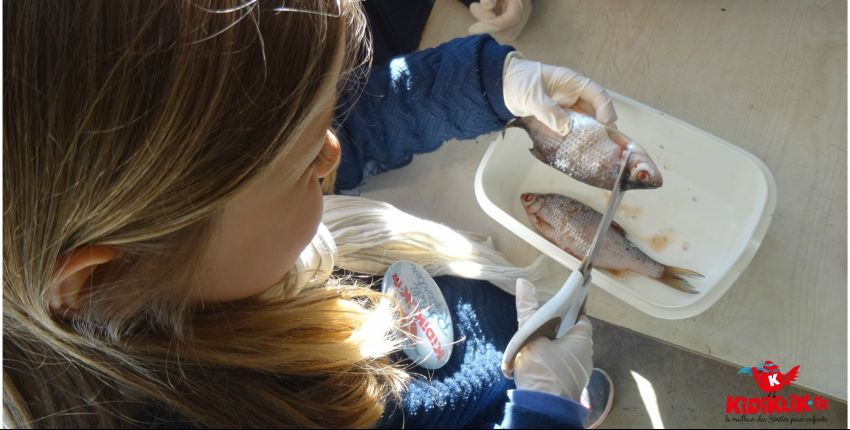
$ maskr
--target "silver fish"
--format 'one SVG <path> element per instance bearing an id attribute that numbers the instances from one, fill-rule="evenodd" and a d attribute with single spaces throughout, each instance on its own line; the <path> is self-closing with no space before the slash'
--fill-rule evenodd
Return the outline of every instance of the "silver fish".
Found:
<path id="1" fill-rule="evenodd" d="M 573 110 L 568 110 L 571 123 L 571 131 L 565 136 L 561 136 L 534 117 L 524 117 L 513 121 L 508 125 L 521 128 L 527 132 L 533 142 L 532 154 L 541 161 L 586 184 L 608 190 L 612 189 L 625 158 L 626 149 L 631 146 L 634 152 L 630 160 L 629 175 L 625 180 L 625 189 L 649 189 L 661 187 L 663 183 L 660 171 L 650 158 L 646 151 L 622 133 L 611 127 L 603 125 L 591 117 Z"/>
<path id="2" fill-rule="evenodd" d="M 577 258 L 583 259 L 590 247 L 598 225 L 602 218 L 602 214 L 575 200 L 559 194 L 547 194 L 525 193 L 520 196 L 526 213 L 534 229 L 548 240 Z M 628 239 L 624 230 L 613 222 L 602 242 L 596 259 L 593 263 L 595 268 L 613 270 L 629 270 L 650 277 L 686 293 L 699 293 L 684 278 L 704 277 L 695 271 L 661 264 L 648 256 Z"/>

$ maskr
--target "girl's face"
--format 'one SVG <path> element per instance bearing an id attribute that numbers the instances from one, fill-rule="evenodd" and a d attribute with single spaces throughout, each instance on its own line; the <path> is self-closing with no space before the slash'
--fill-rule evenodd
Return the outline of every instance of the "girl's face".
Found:
<path id="1" fill-rule="evenodd" d="M 249 297 L 265 291 L 279 281 L 292 268 L 300 253 L 311 241 L 321 220 L 322 208 L 322 193 L 319 179 L 329 174 L 339 161 L 340 149 L 336 137 L 328 130 L 334 108 L 330 106 L 311 123 L 289 152 L 277 158 L 251 183 L 226 204 L 203 261 L 201 300 L 205 302 L 225 302 Z"/>

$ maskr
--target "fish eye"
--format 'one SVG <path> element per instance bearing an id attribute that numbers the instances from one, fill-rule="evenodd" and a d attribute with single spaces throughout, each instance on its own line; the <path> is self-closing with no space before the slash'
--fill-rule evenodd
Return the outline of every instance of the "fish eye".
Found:
<path id="1" fill-rule="evenodd" d="M 645 171 L 639 171 L 637 175 L 637 180 L 641 182 L 644 182 L 648 180 L 649 178 L 649 173 Z"/>

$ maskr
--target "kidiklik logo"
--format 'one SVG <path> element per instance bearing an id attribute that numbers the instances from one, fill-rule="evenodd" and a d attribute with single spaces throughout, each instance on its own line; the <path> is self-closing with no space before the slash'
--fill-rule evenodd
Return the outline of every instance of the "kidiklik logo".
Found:
<path id="1" fill-rule="evenodd" d="M 800 366 L 795 366 L 786 373 L 781 372 L 779 366 L 769 360 L 756 367 L 742 368 L 738 371 L 739 375 L 748 375 L 752 377 L 756 384 L 766 395 L 762 397 L 749 397 L 728 395 L 726 403 L 726 414 L 765 414 L 788 413 L 809 413 L 828 409 L 828 400 L 818 396 L 805 395 L 801 396 L 796 395 L 782 396 L 776 395 L 780 390 L 795 381 L 798 375 Z"/>

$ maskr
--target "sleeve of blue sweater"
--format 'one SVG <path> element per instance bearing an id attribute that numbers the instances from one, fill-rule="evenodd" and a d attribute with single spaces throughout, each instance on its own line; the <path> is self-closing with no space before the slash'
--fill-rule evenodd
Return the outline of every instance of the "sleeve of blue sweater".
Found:
<path id="1" fill-rule="evenodd" d="M 578 429 L 583 428 L 583 422 L 588 413 L 587 409 L 578 403 L 563 397 L 541 392 L 528 390 L 509 390 L 508 395 L 510 401 L 506 404 L 502 423 L 495 428 L 574 428 Z"/>
<path id="2" fill-rule="evenodd" d="M 407 165 L 415 154 L 434 151 L 445 141 L 451 139 L 468 139 L 503 128 L 513 116 L 505 106 L 502 91 L 502 71 L 505 56 L 514 48 L 500 45 L 488 35 L 476 35 L 453 40 L 437 47 L 393 58 L 387 66 L 373 68 L 364 87 L 355 102 L 343 102 L 339 108 L 345 119 L 337 129 L 342 149 L 342 160 L 337 173 L 336 188 L 342 190 L 357 188 L 365 177 Z"/>

